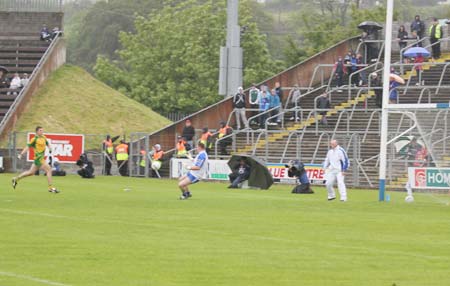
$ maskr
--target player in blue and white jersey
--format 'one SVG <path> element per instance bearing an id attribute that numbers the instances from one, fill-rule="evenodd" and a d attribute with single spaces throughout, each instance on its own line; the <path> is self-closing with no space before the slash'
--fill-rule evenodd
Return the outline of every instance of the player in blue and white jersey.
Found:
<path id="1" fill-rule="evenodd" d="M 208 156 L 205 150 L 205 145 L 200 142 L 197 145 L 197 151 L 198 153 L 193 162 L 193 165 L 187 167 L 188 171 L 186 175 L 180 177 L 179 182 L 179 187 L 182 193 L 180 200 L 186 200 L 192 196 L 188 188 L 189 185 L 194 184 L 205 178 L 207 174 Z"/>

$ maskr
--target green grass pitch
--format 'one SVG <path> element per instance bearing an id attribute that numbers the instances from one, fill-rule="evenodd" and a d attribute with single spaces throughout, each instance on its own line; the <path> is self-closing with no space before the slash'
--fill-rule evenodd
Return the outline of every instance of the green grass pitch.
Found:
<path id="1" fill-rule="evenodd" d="M 225 184 L 213 183 L 200 183 L 192 186 L 193 198 L 187 201 L 179 201 L 176 181 L 165 180 L 100 177 L 93 180 L 85 180 L 72 176 L 55 179 L 55 184 L 62 192 L 56 195 L 47 192 L 45 177 L 33 177 L 20 182 L 16 191 L 11 190 L 10 182 L 11 174 L 1 174 L 0 182 L 0 285 L 60 285 L 132 285 L 303 285 L 356 285 L 411 286 L 450 285 L 450 196 L 444 195 L 416 194 L 414 204 L 404 203 L 405 193 L 391 193 L 391 203 L 378 203 L 376 191 L 349 190 L 349 202 L 327 202 L 324 188 L 315 188 L 316 195 L 290 195 L 291 186 L 274 185 L 270 191 L 240 190 L 227 190 Z M 132 190 L 125 192 L 127 186 Z"/>

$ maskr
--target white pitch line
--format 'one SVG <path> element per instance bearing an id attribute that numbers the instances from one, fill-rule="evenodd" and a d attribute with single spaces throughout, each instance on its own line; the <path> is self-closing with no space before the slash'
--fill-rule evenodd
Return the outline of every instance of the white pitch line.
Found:
<path id="1" fill-rule="evenodd" d="M 0 212 L 4 212 L 27 215 L 48 217 L 90 223 L 102 223 L 119 224 L 146 227 L 153 227 L 161 229 L 191 231 L 200 232 L 218 235 L 236 237 L 236 235 L 225 231 L 185 227 L 176 227 L 153 223 L 138 223 L 119 220 L 94 220 L 90 218 L 73 217 L 36 212 L 22 211 L 0 208 Z M 354 246 L 331 243 L 322 245 L 326 247 L 351 249 L 352 250 L 358 250 L 367 252 L 382 253 L 387 254 L 408 256 L 416 258 L 429 259 L 440 259 L 448 257 L 419 254 L 407 252 L 391 250 L 387 250 L 360 246 Z M 260 235 L 241 233 L 240 236 L 251 239 L 255 239 L 263 241 L 276 241 L 286 243 L 298 243 L 297 240 Z M 308 246 L 304 245 L 305 249 Z"/>
<path id="2" fill-rule="evenodd" d="M 27 280 L 44 284 L 48 285 L 57 286 L 70 286 L 70 285 L 52 281 L 39 278 L 31 276 L 18 274 L 7 272 L 0 271 L 0 276 L 6 276 L 20 279 L 25 280 Z"/>

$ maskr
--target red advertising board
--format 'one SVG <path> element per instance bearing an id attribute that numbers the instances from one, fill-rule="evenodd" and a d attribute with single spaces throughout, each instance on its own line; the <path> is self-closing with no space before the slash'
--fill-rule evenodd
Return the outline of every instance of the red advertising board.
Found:
<path id="1" fill-rule="evenodd" d="M 52 155 L 58 158 L 59 162 L 64 163 L 76 163 L 82 153 L 84 153 L 84 135 L 70 134 L 50 134 L 45 134 L 45 135 L 49 142 L 52 153 Z M 30 148 L 27 155 L 27 161 L 33 161 L 34 156 L 34 152 L 33 148 Z M 27 139 L 29 143 L 35 136 L 35 133 L 28 133 Z M 47 147 L 46 154 L 46 158 L 49 151 Z"/>

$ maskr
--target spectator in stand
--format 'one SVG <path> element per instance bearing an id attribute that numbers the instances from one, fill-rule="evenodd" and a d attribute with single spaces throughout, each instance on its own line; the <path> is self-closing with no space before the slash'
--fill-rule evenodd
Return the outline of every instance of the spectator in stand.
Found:
<path id="1" fill-rule="evenodd" d="M 269 109 L 273 109 L 272 113 L 271 111 L 271 116 L 275 118 L 272 119 L 272 122 L 269 122 L 269 125 L 276 125 L 280 123 L 281 123 L 281 101 L 279 96 L 277 93 L 276 89 L 274 89 L 273 88 L 272 93 L 269 99 Z M 278 116 L 275 115 L 279 114 L 278 115 Z"/>
<path id="2" fill-rule="evenodd" d="M 7 95 L 8 94 L 9 95 L 11 94 L 16 95 L 20 92 L 20 88 L 22 87 L 21 79 L 18 73 L 15 73 L 13 78 L 12 78 L 9 89 L 10 88 L 13 91 L 8 91 Z"/>
<path id="3" fill-rule="evenodd" d="M 441 55 L 440 40 L 442 39 L 443 33 L 443 29 L 439 22 L 437 18 L 433 18 L 433 22 L 432 25 L 429 30 L 430 42 L 432 46 L 432 56 L 433 60 L 435 60 L 439 59 Z"/>
<path id="4" fill-rule="evenodd" d="M 396 79 L 391 78 L 390 81 L 389 103 L 391 104 L 395 104 L 398 103 L 398 92 L 397 88 L 400 84 L 396 81 L 394 80 Z"/>
<path id="5" fill-rule="evenodd" d="M 47 26 L 44 24 L 41 30 L 40 34 L 40 38 L 42 41 L 46 41 L 47 42 L 51 41 L 51 35 L 49 30 Z"/>
<path id="6" fill-rule="evenodd" d="M 252 86 L 249 92 L 249 98 L 250 108 L 255 110 L 258 109 L 259 95 L 260 91 L 256 86 L 255 84 L 252 84 Z M 257 111 L 252 111 L 251 114 L 252 117 L 256 115 L 257 115 Z M 250 124 L 254 124 L 254 122 L 250 122 Z"/>
<path id="7" fill-rule="evenodd" d="M 328 110 L 331 107 L 327 92 L 322 94 L 323 95 L 320 95 L 317 101 L 317 109 L 319 109 L 319 114 L 323 116 L 322 117 L 320 121 L 320 123 L 326 126 L 328 125 L 327 121 L 327 117 L 326 117 Z"/>
<path id="8" fill-rule="evenodd" d="M 283 97 L 282 87 L 281 86 L 280 82 L 276 82 L 275 85 L 275 92 L 278 96 L 280 100 L 281 101 Z"/>
<path id="9" fill-rule="evenodd" d="M 262 86 L 262 89 L 260 93 L 259 100 L 259 109 L 261 114 L 259 118 L 260 129 L 264 129 L 265 127 L 265 122 L 268 116 L 267 111 L 268 109 L 269 111 L 270 102 L 270 98 L 271 94 L 268 90 L 267 86 Z"/>
<path id="10" fill-rule="evenodd" d="M 422 42 L 420 42 L 420 38 L 417 34 L 417 31 L 412 31 L 411 34 L 411 38 L 409 39 L 414 40 L 414 42 L 412 46 L 415 47 L 422 47 Z"/>
<path id="11" fill-rule="evenodd" d="M 59 27 L 55 27 L 52 29 L 51 38 L 49 38 L 53 41 L 58 35 L 61 31 L 60 31 Z"/>
<path id="12" fill-rule="evenodd" d="M 406 41 L 408 38 L 408 34 L 406 30 L 404 25 L 401 25 L 398 31 L 397 39 L 399 42 L 399 44 L 400 50 L 406 47 L 407 46 L 407 42 Z"/>
<path id="13" fill-rule="evenodd" d="M 341 56 L 339 56 L 338 59 L 339 60 L 335 63 L 334 68 L 333 70 L 336 78 L 336 83 L 338 88 L 339 88 L 344 85 L 344 75 L 345 75 L 347 71 L 343 60 Z M 338 93 L 342 93 L 342 89 L 338 89 Z"/>
<path id="14" fill-rule="evenodd" d="M 422 79 L 422 75 L 424 58 L 423 55 L 419 53 L 415 58 L 414 61 L 414 69 L 416 70 L 416 74 L 418 79 L 418 81 L 416 84 L 417 86 L 424 85 L 425 85 L 424 79 L 423 81 Z"/>
<path id="15" fill-rule="evenodd" d="M 202 143 L 205 147 L 205 151 L 209 154 L 212 148 L 213 142 L 213 134 L 210 132 L 209 131 L 207 127 L 204 127 L 202 130 L 202 134 L 200 139 L 200 143 Z"/>
<path id="16" fill-rule="evenodd" d="M 371 75 L 371 86 L 374 90 L 375 94 L 375 98 L 376 104 L 378 108 L 382 108 L 382 95 L 383 91 L 382 89 L 382 85 L 381 81 L 376 72 L 373 72 Z"/>
<path id="17" fill-rule="evenodd" d="M 237 94 L 234 95 L 233 100 L 233 105 L 235 112 L 236 116 L 237 130 L 241 129 L 241 120 L 244 124 L 245 128 L 249 128 L 249 127 L 246 115 L 246 97 L 245 95 L 242 87 L 239 87 L 238 90 Z"/>
<path id="18" fill-rule="evenodd" d="M 365 42 L 366 50 L 367 51 L 366 58 L 366 62 L 373 62 L 377 60 L 378 58 L 379 53 L 378 48 L 378 43 L 373 41 L 379 40 L 378 39 L 378 32 L 375 28 L 371 28 L 366 30 L 362 33 L 361 40 L 363 42 Z"/>
<path id="19" fill-rule="evenodd" d="M 21 78 L 21 83 L 22 87 L 24 87 L 28 84 L 30 79 L 29 80 L 29 75 L 26 73 L 24 73 L 22 80 Z"/>
<path id="20" fill-rule="evenodd" d="M 0 69 L 0 88 L 9 88 L 10 84 L 8 78 L 6 76 L 6 72 L 2 69 Z"/>
<path id="21" fill-rule="evenodd" d="M 419 145 L 419 149 L 417 151 L 415 156 L 414 167 L 428 167 L 429 161 L 429 155 L 426 148 Z"/>
<path id="22" fill-rule="evenodd" d="M 359 74 L 356 74 L 358 70 L 358 60 L 355 53 L 353 53 L 351 58 L 350 61 L 351 66 L 350 69 L 351 83 L 353 86 L 357 86 L 359 82 Z"/>
<path id="23" fill-rule="evenodd" d="M 186 158 L 189 150 L 190 150 L 190 146 L 187 143 L 185 138 L 181 136 L 178 136 L 178 138 L 176 146 L 176 154 L 175 156 L 179 158 Z"/>
<path id="24" fill-rule="evenodd" d="M 421 39 L 424 37 L 425 29 L 425 25 L 423 21 L 422 20 L 421 22 L 420 15 L 416 15 L 414 21 L 412 21 L 410 28 L 411 29 L 411 33 L 414 31 L 416 31 L 416 33 L 419 39 Z M 420 47 L 422 46 L 420 43 Z"/>
<path id="25" fill-rule="evenodd" d="M 300 89 L 298 84 L 295 84 L 292 93 L 292 102 L 295 108 L 301 108 L 301 97 L 302 97 Z M 296 110 L 294 116 L 289 119 L 292 121 L 297 121 L 301 119 L 298 116 L 298 110 Z"/>
<path id="26" fill-rule="evenodd" d="M 352 58 L 352 56 L 353 52 L 351 51 L 347 51 L 349 52 L 345 55 L 344 60 L 344 65 L 346 65 L 346 66 L 351 64 Z"/>
<path id="27" fill-rule="evenodd" d="M 190 119 L 188 119 L 185 121 L 185 125 L 182 131 L 182 137 L 184 137 L 186 141 L 186 143 L 190 145 L 191 148 L 194 148 L 194 142 L 195 132 L 195 128 L 193 127 Z"/>
<path id="28" fill-rule="evenodd" d="M 230 145 L 232 144 L 232 138 L 230 137 L 223 139 L 222 138 L 224 137 L 232 134 L 232 130 L 224 121 L 220 122 L 220 127 L 218 135 L 220 151 L 220 155 L 228 155 L 226 148 Z"/>
<path id="29" fill-rule="evenodd" d="M 363 70 L 365 68 L 364 61 L 362 54 L 358 53 L 356 57 L 357 59 L 357 69 L 359 72 L 360 70 L 358 78 L 359 77 L 358 85 L 361 86 L 365 85 L 367 83 L 366 72 L 367 71 Z"/>

